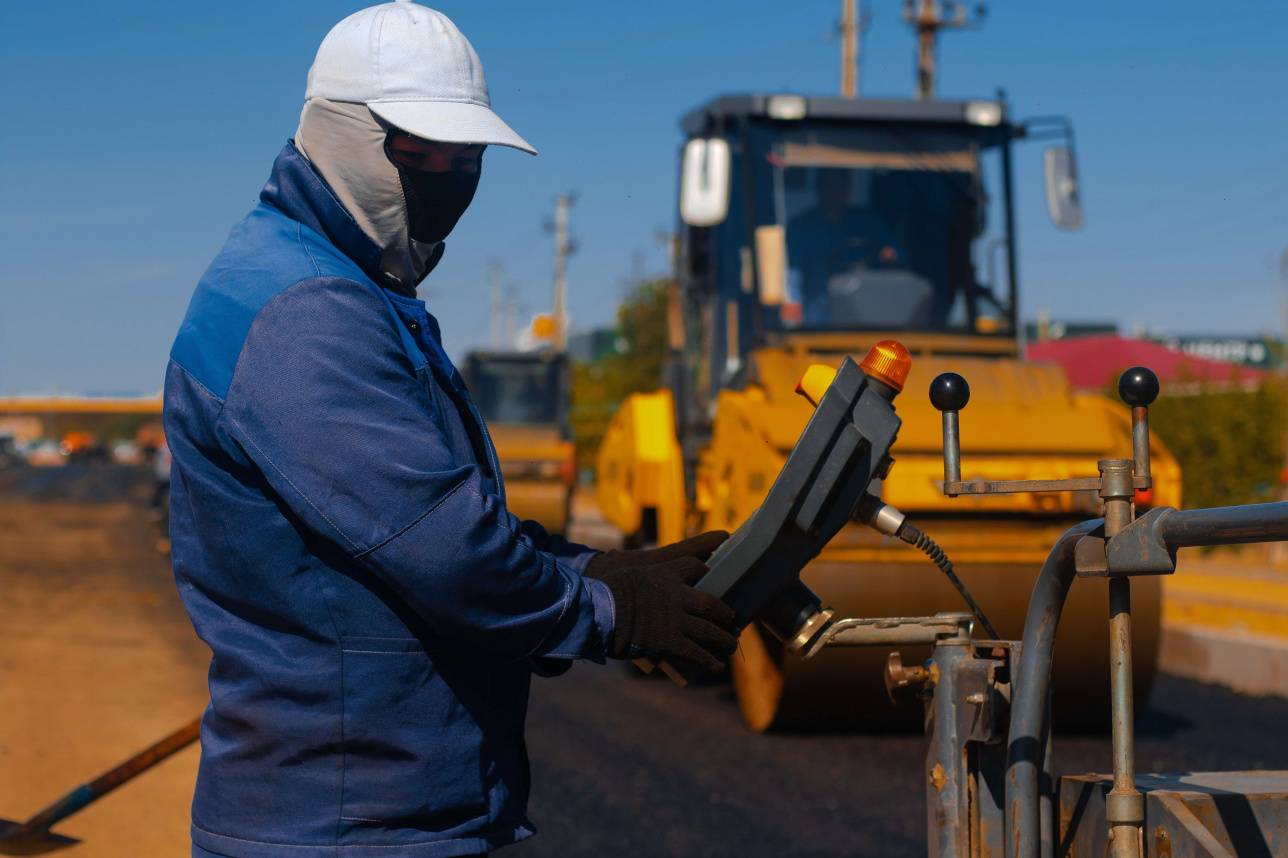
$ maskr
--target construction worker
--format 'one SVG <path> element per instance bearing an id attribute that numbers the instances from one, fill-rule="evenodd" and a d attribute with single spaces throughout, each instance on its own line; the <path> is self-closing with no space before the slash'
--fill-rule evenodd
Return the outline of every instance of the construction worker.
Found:
<path id="1" fill-rule="evenodd" d="M 441 346 L 439 325 L 414 290 L 442 256 L 445 239 L 474 197 L 487 145 L 536 151 L 492 112 L 482 67 L 470 43 L 444 15 L 407 1 L 367 8 L 343 20 L 325 37 L 310 72 L 299 130 L 277 158 L 258 204 L 234 230 L 198 285 L 173 347 L 165 384 L 165 426 L 173 457 L 172 520 L 174 570 L 185 607 L 213 655 L 191 829 L 194 856 L 451 856 L 481 854 L 532 835 L 525 808 L 530 781 L 523 734 L 530 676 L 560 674 L 576 659 L 651 657 L 698 669 L 717 670 L 736 647 L 727 605 L 691 587 L 726 534 L 713 533 L 651 551 L 594 552 L 509 515 L 495 453 L 469 392 Z"/>

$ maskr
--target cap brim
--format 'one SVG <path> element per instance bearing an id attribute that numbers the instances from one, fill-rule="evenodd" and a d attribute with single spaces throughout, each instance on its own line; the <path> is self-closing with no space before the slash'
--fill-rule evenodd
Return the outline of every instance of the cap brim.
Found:
<path id="1" fill-rule="evenodd" d="M 368 102 L 367 106 L 375 114 L 396 127 L 420 138 L 445 142 L 496 145 L 509 147 L 537 155 L 537 150 L 514 131 L 489 108 L 476 103 L 436 101 L 403 101 L 399 102 Z"/>

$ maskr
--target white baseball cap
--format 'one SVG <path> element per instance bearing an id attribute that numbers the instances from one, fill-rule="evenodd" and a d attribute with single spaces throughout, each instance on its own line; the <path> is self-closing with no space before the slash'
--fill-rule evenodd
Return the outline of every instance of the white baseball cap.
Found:
<path id="1" fill-rule="evenodd" d="M 348 16 L 333 27 L 321 43 L 307 79 L 306 97 L 366 104 L 370 111 L 394 126 L 417 137 L 444 142 L 493 144 L 515 148 L 536 155 L 537 151 L 491 110 L 489 93 L 481 61 L 468 40 L 448 17 L 437 11 L 407 0 L 399 0 L 367 8 Z"/>

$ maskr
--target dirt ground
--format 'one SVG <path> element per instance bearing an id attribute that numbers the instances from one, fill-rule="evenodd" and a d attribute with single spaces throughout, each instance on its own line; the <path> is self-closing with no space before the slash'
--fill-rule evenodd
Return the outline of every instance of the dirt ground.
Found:
<path id="1" fill-rule="evenodd" d="M 71 467 L 0 472 L 0 819 L 21 820 L 199 715 L 209 699 L 205 681 L 210 652 L 192 631 L 173 584 L 168 557 L 157 551 L 157 527 L 150 519 L 147 471 L 97 465 Z M 74 858 L 155 858 L 188 855 L 189 806 L 200 752 L 195 744 L 55 827 L 56 832 L 82 841 L 58 853 Z M 588 510 L 594 505 L 587 495 L 577 500 L 580 521 L 575 538 L 609 547 L 616 533 Z"/>
<path id="2" fill-rule="evenodd" d="M 128 472 L 107 469 L 76 482 L 82 493 L 78 501 L 52 500 L 76 473 L 36 474 L 18 497 L 0 487 L 0 818 L 21 819 L 199 715 L 206 703 L 205 673 L 210 653 L 195 636 L 179 602 L 166 558 L 155 549 L 156 533 L 146 514 L 146 481 Z M 195 744 L 58 826 L 55 831 L 84 841 L 62 852 L 70 858 L 177 856 L 188 854 L 188 809 L 199 756 Z"/>

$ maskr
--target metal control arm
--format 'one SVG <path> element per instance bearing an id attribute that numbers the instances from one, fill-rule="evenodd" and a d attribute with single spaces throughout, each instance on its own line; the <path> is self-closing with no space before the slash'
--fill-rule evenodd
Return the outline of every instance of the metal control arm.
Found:
<path id="1" fill-rule="evenodd" d="M 1006 776 L 1007 858 L 1035 858 L 1050 851 L 1042 841 L 1040 776 L 1047 757 L 1047 715 L 1050 704 L 1050 674 L 1056 631 L 1069 589 L 1077 576 L 1108 579 L 1113 763 L 1113 787 L 1105 799 L 1105 819 L 1109 829 L 1109 853 L 1117 858 L 1140 858 L 1145 802 L 1135 783 L 1132 681 L 1131 576 L 1174 573 L 1177 550 L 1183 547 L 1288 540 L 1288 503 L 1180 511 L 1169 508 L 1154 509 L 1136 518 L 1135 491 L 1152 487 L 1148 409 L 1159 393 L 1158 377 L 1146 367 L 1133 367 L 1120 376 L 1119 394 L 1132 411 L 1132 458 L 1100 460 L 1100 476 L 1073 479 L 992 481 L 983 478 L 961 479 L 960 412 L 970 400 L 967 381 L 956 373 L 944 373 L 931 382 L 930 399 L 943 416 L 944 466 L 943 490 L 946 495 L 1095 490 L 1103 502 L 1104 518 L 1074 526 L 1055 545 L 1041 571 L 1029 603 L 1019 663 L 1015 673 Z"/>
<path id="2" fill-rule="evenodd" d="M 943 439 L 944 471 L 943 493 L 950 497 L 973 494 L 1027 493 L 1061 491 L 1097 491 L 1101 489 L 1103 477 L 1091 477 L 1051 480 L 986 480 L 981 478 L 963 481 L 961 474 L 960 429 L 960 413 L 970 401 L 969 383 L 959 373 L 947 372 L 936 377 L 930 386 L 930 398 L 933 406 L 941 412 Z M 1132 489 L 1149 489 L 1152 485 L 1150 463 L 1148 407 L 1157 398 L 1160 388 L 1157 376 L 1146 367 L 1133 367 L 1122 374 L 1119 381 L 1119 395 L 1131 406 L 1133 453 L 1130 477 Z"/>
<path id="3" fill-rule="evenodd" d="M 1095 532 L 1103 530 L 1103 520 L 1092 520 L 1075 526 L 1058 541 L 1041 570 L 1030 599 L 1015 682 L 1015 692 L 1008 743 L 1009 753 L 1005 804 L 1010 809 L 1007 857 L 1012 858 L 1036 858 L 1040 853 L 1040 776 L 1045 753 L 1046 718 L 1050 702 L 1050 674 L 1057 627 L 1070 587 L 1082 573 L 1075 558 L 1075 548 Z M 1132 570 L 1150 566 L 1159 555 L 1175 559 L 1176 551 L 1185 547 L 1288 541 L 1288 501 L 1243 506 L 1178 511 L 1167 507 L 1154 510 L 1108 540 L 1109 575 L 1125 578 L 1133 574 L 1157 574 Z"/>

